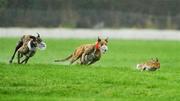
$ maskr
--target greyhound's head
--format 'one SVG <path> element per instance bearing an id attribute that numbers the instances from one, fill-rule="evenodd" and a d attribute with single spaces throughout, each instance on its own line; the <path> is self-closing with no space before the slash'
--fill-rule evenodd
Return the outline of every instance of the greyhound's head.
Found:
<path id="1" fill-rule="evenodd" d="M 37 43 L 41 43 L 42 41 L 42 40 L 39 33 L 37 33 L 36 39 Z"/>
<path id="2" fill-rule="evenodd" d="M 37 47 L 42 50 L 45 50 L 46 48 L 46 44 L 47 43 L 43 42 L 42 38 L 41 38 L 39 33 L 37 33 L 36 41 L 37 43 Z"/>
<path id="3" fill-rule="evenodd" d="M 102 53 L 105 53 L 108 49 L 107 42 L 108 44 L 108 38 L 104 39 L 101 39 L 98 37 L 96 45 L 96 48 L 99 48 Z"/>
<path id="4" fill-rule="evenodd" d="M 31 40 L 28 42 L 28 46 L 29 50 L 36 50 L 37 47 L 42 50 L 45 50 L 46 49 L 46 45 L 41 38 L 39 33 L 38 32 L 36 37 L 34 36 L 30 36 Z"/>

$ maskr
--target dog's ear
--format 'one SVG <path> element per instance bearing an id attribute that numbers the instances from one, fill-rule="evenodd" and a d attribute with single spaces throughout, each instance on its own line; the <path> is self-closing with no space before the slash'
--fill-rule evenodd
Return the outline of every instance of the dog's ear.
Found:
<path id="1" fill-rule="evenodd" d="M 31 40 L 32 38 L 34 42 L 36 39 L 36 37 L 34 36 L 30 36 Z"/>
<path id="2" fill-rule="evenodd" d="M 100 42 L 101 40 L 99 36 L 98 35 L 98 40 L 96 41 Z"/>
<path id="3" fill-rule="evenodd" d="M 156 56 L 156 62 L 159 62 L 159 60 Z"/>
<path id="4" fill-rule="evenodd" d="M 40 35 L 41 34 L 37 33 L 37 37 L 40 37 Z"/>
<path id="5" fill-rule="evenodd" d="M 110 39 L 108 37 L 104 40 L 108 43 L 108 39 Z"/>

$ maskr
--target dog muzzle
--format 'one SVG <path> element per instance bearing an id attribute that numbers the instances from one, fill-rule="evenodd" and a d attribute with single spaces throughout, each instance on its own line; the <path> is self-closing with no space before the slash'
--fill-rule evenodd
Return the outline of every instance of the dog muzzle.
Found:
<path id="1" fill-rule="evenodd" d="M 105 54 L 104 53 L 108 50 L 108 47 L 105 45 L 104 45 L 100 47 L 101 53 Z"/>
<path id="2" fill-rule="evenodd" d="M 46 43 L 44 42 L 42 42 L 37 45 L 40 50 L 45 50 L 46 48 Z"/>

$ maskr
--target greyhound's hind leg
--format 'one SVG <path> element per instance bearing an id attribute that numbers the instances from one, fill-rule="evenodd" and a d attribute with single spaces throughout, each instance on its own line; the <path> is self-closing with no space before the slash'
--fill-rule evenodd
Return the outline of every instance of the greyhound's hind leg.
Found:
<path id="1" fill-rule="evenodd" d="M 21 64 L 20 59 L 21 59 L 21 55 L 22 55 L 19 51 L 18 54 L 18 58 L 17 56 L 18 60 L 18 64 Z"/>
<path id="2" fill-rule="evenodd" d="M 79 57 L 75 56 L 71 58 L 70 64 L 73 64 L 76 60 L 80 58 L 80 55 Z"/>
<path id="3" fill-rule="evenodd" d="M 9 61 L 9 63 L 12 63 L 16 53 L 18 49 L 22 46 L 23 42 L 21 41 L 19 41 L 18 44 L 17 44 L 15 49 L 13 55 Z"/>

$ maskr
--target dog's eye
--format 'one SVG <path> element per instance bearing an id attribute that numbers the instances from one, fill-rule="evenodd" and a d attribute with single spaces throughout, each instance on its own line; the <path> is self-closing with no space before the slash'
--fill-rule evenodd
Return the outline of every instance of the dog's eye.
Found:
<path id="1" fill-rule="evenodd" d="M 41 40 L 40 38 L 38 41 L 39 43 L 43 41 Z"/>

